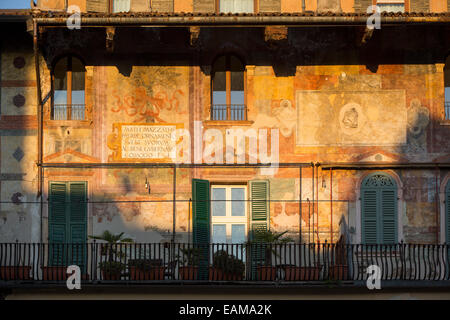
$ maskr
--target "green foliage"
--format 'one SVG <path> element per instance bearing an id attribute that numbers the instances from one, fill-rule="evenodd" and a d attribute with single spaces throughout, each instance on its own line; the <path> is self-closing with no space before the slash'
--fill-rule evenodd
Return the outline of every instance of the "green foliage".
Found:
<path id="1" fill-rule="evenodd" d="M 128 261 L 128 266 L 131 267 L 136 267 L 137 269 L 146 270 L 150 270 L 151 268 L 158 267 L 162 265 L 162 260 L 160 259 L 131 259 L 129 260 Z"/>
<path id="2" fill-rule="evenodd" d="M 254 230 L 252 234 L 252 239 L 247 241 L 246 245 L 251 247 L 251 250 L 263 250 L 264 254 L 265 265 L 268 266 L 272 265 L 272 255 L 279 256 L 276 250 L 279 244 L 283 244 L 295 241 L 292 238 L 287 236 L 283 236 L 287 233 L 287 231 L 281 232 L 274 232 L 270 230 Z"/>
<path id="3" fill-rule="evenodd" d="M 89 238 L 97 240 L 102 240 L 108 242 L 109 244 L 122 243 L 133 243 L 134 241 L 130 238 L 122 238 L 124 234 L 124 232 L 115 235 L 110 232 L 107 230 L 106 230 L 99 236 L 89 236 Z"/>
<path id="4" fill-rule="evenodd" d="M 183 265 L 192 266 L 197 266 L 199 262 L 200 253 L 200 249 L 198 248 L 184 248 L 180 250 L 183 255 L 183 259 L 182 257 L 181 262 Z"/>
<path id="5" fill-rule="evenodd" d="M 118 249 L 118 244 L 123 243 L 133 243 L 134 241 L 130 238 L 123 238 L 124 232 L 117 234 L 113 234 L 107 230 L 99 236 L 89 236 L 89 238 L 97 240 L 102 240 L 108 243 L 101 247 L 101 255 L 107 255 L 108 262 L 113 262 L 119 258 L 124 257 L 125 253 L 121 252 L 119 247 Z"/>
<path id="6" fill-rule="evenodd" d="M 213 260 L 213 267 L 221 270 L 225 273 L 237 274 L 238 275 L 243 275 L 245 270 L 245 265 L 241 260 L 237 258 L 232 255 L 229 255 L 226 251 L 222 250 L 218 250 L 214 255 Z"/>
<path id="7" fill-rule="evenodd" d="M 290 237 L 286 236 L 284 236 L 287 232 L 288 231 L 280 232 L 274 232 L 270 230 L 257 230 L 253 231 L 253 239 L 248 241 L 247 243 L 250 244 L 256 243 L 275 244 L 279 244 L 293 242 L 295 241 Z"/>
<path id="8" fill-rule="evenodd" d="M 117 261 L 103 261 L 105 262 L 100 262 L 99 265 L 100 268 L 103 272 L 111 274 L 120 274 L 124 269 L 125 271 L 126 266 L 125 264 Z"/>

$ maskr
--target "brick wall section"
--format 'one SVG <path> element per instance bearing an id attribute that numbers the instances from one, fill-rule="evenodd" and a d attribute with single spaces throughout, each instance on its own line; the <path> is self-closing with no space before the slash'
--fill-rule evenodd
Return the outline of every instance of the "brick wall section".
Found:
<path id="1" fill-rule="evenodd" d="M 173 12 L 173 8 L 174 8 L 173 4 L 173 0 L 152 0 L 151 3 L 151 5 L 152 11 L 163 12 Z"/>
<path id="2" fill-rule="evenodd" d="M 107 0 L 87 0 L 86 3 L 86 10 L 89 12 L 103 12 L 107 13 L 109 8 L 109 1 Z"/>
<path id="3" fill-rule="evenodd" d="M 260 0 L 259 5 L 259 12 L 281 12 L 281 0 Z"/>
<path id="4" fill-rule="evenodd" d="M 371 5 L 372 5 L 372 0 L 355 0 L 354 6 L 355 12 L 366 12 L 368 7 Z"/>
<path id="5" fill-rule="evenodd" d="M 215 12 L 215 0 L 194 0 L 194 6 L 193 4 L 194 10 L 194 12 L 198 12 L 202 13 L 207 12 Z"/>
<path id="6" fill-rule="evenodd" d="M 428 12 L 430 11 L 429 7 L 430 8 L 429 0 L 410 0 L 410 12 Z"/>

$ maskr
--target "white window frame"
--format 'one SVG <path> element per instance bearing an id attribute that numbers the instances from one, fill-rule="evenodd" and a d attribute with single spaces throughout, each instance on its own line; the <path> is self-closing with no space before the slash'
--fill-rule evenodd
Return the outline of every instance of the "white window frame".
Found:
<path id="1" fill-rule="evenodd" d="M 225 206 L 226 216 L 213 216 L 212 204 L 211 207 L 211 239 L 213 239 L 213 225 L 218 224 L 225 224 L 226 230 L 227 243 L 231 243 L 232 224 L 244 224 L 245 228 L 245 237 L 247 240 L 248 234 L 248 207 L 246 202 L 244 205 L 244 216 L 232 216 L 232 205 L 231 196 L 231 192 L 232 188 L 239 188 L 244 189 L 244 201 L 248 200 L 248 188 L 246 184 L 238 185 L 223 185 L 218 184 L 214 185 L 211 185 L 211 200 L 212 198 L 213 189 L 218 189 L 225 188 L 225 200 L 226 198 Z"/>

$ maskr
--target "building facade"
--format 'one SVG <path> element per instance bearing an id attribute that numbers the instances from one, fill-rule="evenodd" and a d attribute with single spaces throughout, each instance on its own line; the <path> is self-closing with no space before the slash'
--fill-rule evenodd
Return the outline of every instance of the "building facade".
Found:
<path id="1" fill-rule="evenodd" d="M 426 258 L 447 254 L 446 245 L 450 238 L 450 47 L 448 1 L 428 0 L 382 1 L 311 1 L 273 0 L 229 1 L 215 0 L 37 1 L 29 11 L 1 12 L 1 104 L 0 239 L 2 243 L 37 244 L 49 244 L 41 251 L 50 266 L 79 262 L 92 277 L 92 250 L 68 254 L 77 259 L 61 259 L 65 253 L 50 246 L 72 243 L 90 246 L 102 232 L 123 233 L 135 242 L 162 246 L 225 244 L 236 247 L 253 239 L 255 229 L 287 233 L 293 245 L 333 246 L 379 245 L 397 253 L 399 246 L 423 245 L 428 251 Z M 250 261 L 265 250 L 232 253 L 246 263 L 247 277 L 255 279 L 255 267 Z M 369 5 L 378 5 L 384 13 L 378 15 L 366 14 Z M 369 29 L 367 20 L 379 19 L 381 28 Z M 354 270 L 343 269 L 347 281 L 358 273 Z M 11 266 L 11 256 L 4 255 L 2 266 Z M 39 266 L 30 276 L 43 280 Z M 437 259 L 436 265 L 445 270 L 446 259 Z M 426 246 L 443 245 L 436 253 Z M 434 276 L 442 280 L 449 275 L 444 272 Z"/>

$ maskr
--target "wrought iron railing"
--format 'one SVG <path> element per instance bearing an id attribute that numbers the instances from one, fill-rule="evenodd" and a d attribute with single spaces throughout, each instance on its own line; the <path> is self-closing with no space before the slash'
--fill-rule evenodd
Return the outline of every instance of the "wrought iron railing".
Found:
<path id="1" fill-rule="evenodd" d="M 84 120 L 85 118 L 85 104 L 70 104 L 72 105 L 64 104 L 54 104 L 53 107 L 53 120 Z M 70 114 L 70 119 L 69 117 Z"/>
<path id="2" fill-rule="evenodd" d="M 245 105 L 241 104 L 212 104 L 211 107 L 211 120 L 216 120 L 225 121 L 229 120 L 234 121 L 242 121 L 247 120 L 247 109 Z"/>
<path id="3" fill-rule="evenodd" d="M 107 282 L 132 283 L 177 282 L 201 283 L 254 282 L 275 282 L 312 281 L 318 282 L 367 280 L 368 274 L 368 267 L 374 265 L 379 267 L 381 280 L 409 281 L 437 281 L 450 280 L 449 263 L 450 245 L 410 244 L 376 245 L 344 244 L 298 244 L 294 243 L 280 244 L 255 243 L 249 244 L 198 244 L 176 243 L 133 243 L 111 244 L 96 242 L 81 244 L 15 243 L 0 243 L 0 284 L 22 282 L 45 282 L 63 281 L 67 279 L 67 266 L 76 265 L 80 267 L 82 281 L 90 283 Z"/>

